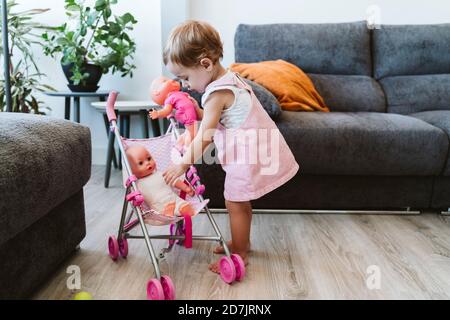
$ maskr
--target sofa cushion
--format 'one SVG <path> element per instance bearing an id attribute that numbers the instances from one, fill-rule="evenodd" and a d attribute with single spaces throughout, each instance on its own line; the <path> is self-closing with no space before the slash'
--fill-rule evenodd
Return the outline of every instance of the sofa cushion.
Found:
<path id="1" fill-rule="evenodd" d="M 251 86 L 253 91 L 255 95 L 262 105 L 265 110 L 271 118 L 275 121 L 278 119 L 282 112 L 281 107 L 276 97 L 268 90 L 264 87 L 253 81 L 246 79 L 243 80 Z"/>
<path id="2" fill-rule="evenodd" d="M 372 78 L 367 76 L 332 75 L 308 74 L 313 82 L 317 90 L 320 94 L 331 111 L 350 112 L 366 111 L 377 112 L 385 112 L 386 108 L 385 97 L 382 89 L 378 82 Z"/>
<path id="3" fill-rule="evenodd" d="M 410 114 L 411 117 L 415 117 L 436 127 L 442 129 L 446 133 L 449 138 L 450 136 L 450 110 L 436 110 L 434 111 L 428 111 Z M 448 158 L 450 156 L 450 152 L 447 157 L 447 162 L 443 170 L 442 175 L 446 176 L 450 176 L 450 162 Z"/>
<path id="4" fill-rule="evenodd" d="M 230 66 L 231 70 L 238 73 L 243 77 L 252 80 L 268 89 L 278 100 L 282 109 L 292 111 L 320 111 L 329 112 L 328 108 L 309 77 L 297 66 L 283 60 L 277 60 L 275 61 L 266 61 L 254 63 L 235 63 Z"/>
<path id="5" fill-rule="evenodd" d="M 443 169 L 447 156 L 449 144 L 447 136 L 442 130 L 416 118 L 396 114 L 363 112 L 353 113 L 348 112 L 314 113 L 303 113 L 283 111 L 277 124 L 299 163 L 303 174 L 324 175 L 355 175 L 416 176 L 439 175 Z"/>
<path id="6" fill-rule="evenodd" d="M 375 78 L 379 79 L 387 76 L 406 75 L 439 74 L 450 73 L 450 24 L 435 24 L 433 25 L 382 25 L 381 28 L 373 30 L 373 54 L 374 74 Z"/>
<path id="7" fill-rule="evenodd" d="M 388 112 L 404 114 L 429 110 L 450 109 L 450 74 L 443 74 L 439 75 L 426 75 L 404 76 L 387 77 L 380 80 L 382 86 L 386 95 Z"/>
<path id="8" fill-rule="evenodd" d="M 81 190 L 90 177 L 91 167 L 91 149 L 90 130 L 86 127 L 72 122 L 51 117 L 26 114 L 8 113 L 0 113 L 0 193 L 1 197 L 0 206 L 0 244 L 11 238 L 41 218 L 65 200 Z"/>
<path id="9" fill-rule="evenodd" d="M 371 75 L 372 69 L 370 46 L 370 34 L 365 22 L 356 22 L 352 23 L 312 24 L 282 24 L 250 25 L 242 24 L 238 26 L 235 36 L 235 58 L 236 62 L 248 63 L 261 61 L 283 59 L 298 66 L 307 73 L 359 75 Z"/>

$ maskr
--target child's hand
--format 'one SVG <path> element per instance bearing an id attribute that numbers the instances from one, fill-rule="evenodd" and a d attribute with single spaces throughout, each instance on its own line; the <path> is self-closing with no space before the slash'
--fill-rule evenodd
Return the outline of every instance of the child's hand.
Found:
<path id="1" fill-rule="evenodd" d="M 189 95 L 188 97 L 197 109 L 198 107 L 199 109 L 199 106 L 197 100 L 193 98 L 193 97 Z"/>
<path id="2" fill-rule="evenodd" d="M 167 185 L 172 186 L 174 186 L 177 181 L 178 178 L 186 172 L 189 167 L 189 165 L 181 164 L 172 164 L 169 168 L 168 167 L 164 173 L 163 172 L 163 177 Z"/>
<path id="3" fill-rule="evenodd" d="M 159 117 L 158 111 L 155 109 L 153 109 L 148 112 L 149 116 L 152 120 L 158 119 Z"/>
<path id="4" fill-rule="evenodd" d="M 194 197 L 195 193 L 194 189 L 190 186 L 186 184 L 181 180 L 177 180 L 175 183 L 175 187 L 179 189 L 187 194 L 192 197 L 193 195 Z"/>
<path id="5" fill-rule="evenodd" d="M 201 120 L 203 117 L 203 109 L 201 109 L 197 101 L 198 100 L 195 100 L 192 96 L 188 96 L 188 97 L 192 102 L 194 105 L 195 106 L 198 119 Z"/>
<path id="6" fill-rule="evenodd" d="M 189 186 L 188 185 L 185 191 L 188 195 L 192 197 L 193 195 L 194 197 L 195 193 L 194 189 Z"/>

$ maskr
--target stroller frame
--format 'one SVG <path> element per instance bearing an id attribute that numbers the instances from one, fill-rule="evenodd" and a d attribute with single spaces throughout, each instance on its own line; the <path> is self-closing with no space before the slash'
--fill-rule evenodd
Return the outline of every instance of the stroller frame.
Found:
<path id="1" fill-rule="evenodd" d="M 224 248 L 225 255 L 219 260 L 220 275 L 224 282 L 230 284 L 234 281 L 241 281 L 245 274 L 245 265 L 240 256 L 236 254 L 232 254 L 226 243 L 210 209 L 206 204 L 202 210 L 207 216 L 215 232 L 215 236 L 195 235 L 184 233 L 183 223 L 187 228 L 191 228 L 191 218 L 187 216 L 177 222 L 172 235 L 174 225 L 171 224 L 171 235 L 150 235 L 144 220 L 144 214 L 140 205 L 143 200 L 137 186 L 136 181 L 127 158 L 118 126 L 114 106 L 118 93 L 113 91 L 108 96 L 106 111 L 110 125 L 110 132 L 115 135 L 121 154 L 124 167 L 129 177 L 134 177 L 128 181 L 117 237 L 110 236 L 108 240 L 108 249 L 111 257 L 115 262 L 120 254 L 124 259 L 128 253 L 127 239 L 144 239 L 155 271 L 156 278 L 150 279 L 147 284 L 147 298 L 151 300 L 170 300 L 175 299 L 175 288 L 170 277 L 161 275 L 159 263 L 164 258 L 166 253 L 170 252 L 176 241 L 179 245 L 184 242 L 187 248 L 191 247 L 192 240 L 216 241 Z M 187 174 L 194 177 L 191 184 L 200 203 L 204 201 L 202 193 L 204 188 L 193 164 Z M 152 239 L 169 240 L 169 247 L 162 250 L 158 257 L 151 241 Z M 172 115 L 168 115 L 170 125 L 166 133 L 174 132 L 176 140 L 180 136 L 177 123 Z M 142 232 L 141 236 L 132 235 L 128 233 L 138 222 Z M 128 227 L 133 214 L 136 215 L 137 220 L 134 225 Z M 133 208 L 127 218 L 128 204 Z"/>

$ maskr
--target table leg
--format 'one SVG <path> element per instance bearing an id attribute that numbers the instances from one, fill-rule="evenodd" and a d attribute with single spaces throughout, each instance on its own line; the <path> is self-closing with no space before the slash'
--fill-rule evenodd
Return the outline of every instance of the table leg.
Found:
<path id="1" fill-rule="evenodd" d="M 122 137 L 129 138 L 130 136 L 130 115 L 128 114 L 125 114 L 121 115 L 121 135 Z M 122 155 L 119 161 L 119 165 L 120 169 L 122 169 Z M 119 152 L 120 154 L 120 151 Z"/>
<path id="2" fill-rule="evenodd" d="M 115 149 L 113 144 L 113 153 L 112 158 L 114 167 L 116 170 L 118 166 L 117 162 L 117 159 Z M 109 121 L 107 118 L 106 114 L 104 114 L 104 118 L 106 130 L 107 130 L 107 137 L 109 134 Z M 100 103 L 101 102 L 105 102 L 106 100 L 107 99 L 103 96 L 99 96 Z"/>
<path id="3" fill-rule="evenodd" d="M 111 164 L 114 153 L 115 155 L 114 149 L 115 133 L 109 130 L 108 146 L 107 153 L 106 167 L 104 184 L 105 188 L 109 188 L 109 183 L 111 172 Z"/>
<path id="4" fill-rule="evenodd" d="M 165 133 L 168 129 L 170 124 L 169 120 L 168 120 L 165 118 L 164 117 L 161 121 L 162 123 L 162 127 L 159 122 L 158 124 L 159 134 L 161 134 L 161 130 Z"/>
<path id="5" fill-rule="evenodd" d="M 125 126 L 124 130 L 125 136 L 126 138 L 130 138 L 130 116 L 131 115 L 127 114 L 125 116 Z"/>
<path id="6" fill-rule="evenodd" d="M 110 150 L 108 147 L 108 158 L 113 158 L 112 159 L 113 165 L 116 170 L 118 166 L 115 152 L 114 148 L 114 144 L 113 146 Z M 103 114 L 104 121 L 106 130 L 107 137 L 109 138 L 110 132 L 110 128 L 108 119 L 106 114 Z M 110 157 L 109 153 L 111 152 L 112 153 L 111 157 Z"/>
<path id="7" fill-rule="evenodd" d="M 160 120 L 158 119 L 154 119 L 156 120 L 151 120 L 152 132 L 153 136 L 156 137 L 160 136 L 161 135 L 161 131 Z M 165 121 L 165 119 L 161 120 L 164 121 Z"/>
<path id="8" fill-rule="evenodd" d="M 80 123 L 80 97 L 74 97 L 75 116 L 75 122 Z"/>
<path id="9" fill-rule="evenodd" d="M 124 114 L 120 114 L 119 119 L 120 124 L 119 127 L 120 135 L 123 137 L 125 137 L 124 131 L 125 123 L 125 116 Z M 119 169 L 122 170 L 122 157 L 120 149 L 119 152 Z"/>
<path id="10" fill-rule="evenodd" d="M 69 97 L 65 97 L 65 118 L 66 120 L 70 120 L 70 108 L 71 98 Z"/>
<path id="11" fill-rule="evenodd" d="M 149 129 L 148 118 L 148 114 L 146 110 L 142 110 L 144 111 L 141 111 L 141 116 L 143 120 L 144 124 L 144 138 L 147 139 L 149 138 Z"/>

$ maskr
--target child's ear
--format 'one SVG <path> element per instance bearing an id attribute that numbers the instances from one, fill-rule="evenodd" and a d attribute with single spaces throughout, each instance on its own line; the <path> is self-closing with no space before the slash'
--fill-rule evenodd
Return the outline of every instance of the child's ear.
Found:
<path id="1" fill-rule="evenodd" d="M 204 58 L 200 60 L 200 65 L 206 69 L 206 71 L 212 71 L 213 65 L 213 63 L 211 59 L 207 58 Z"/>

